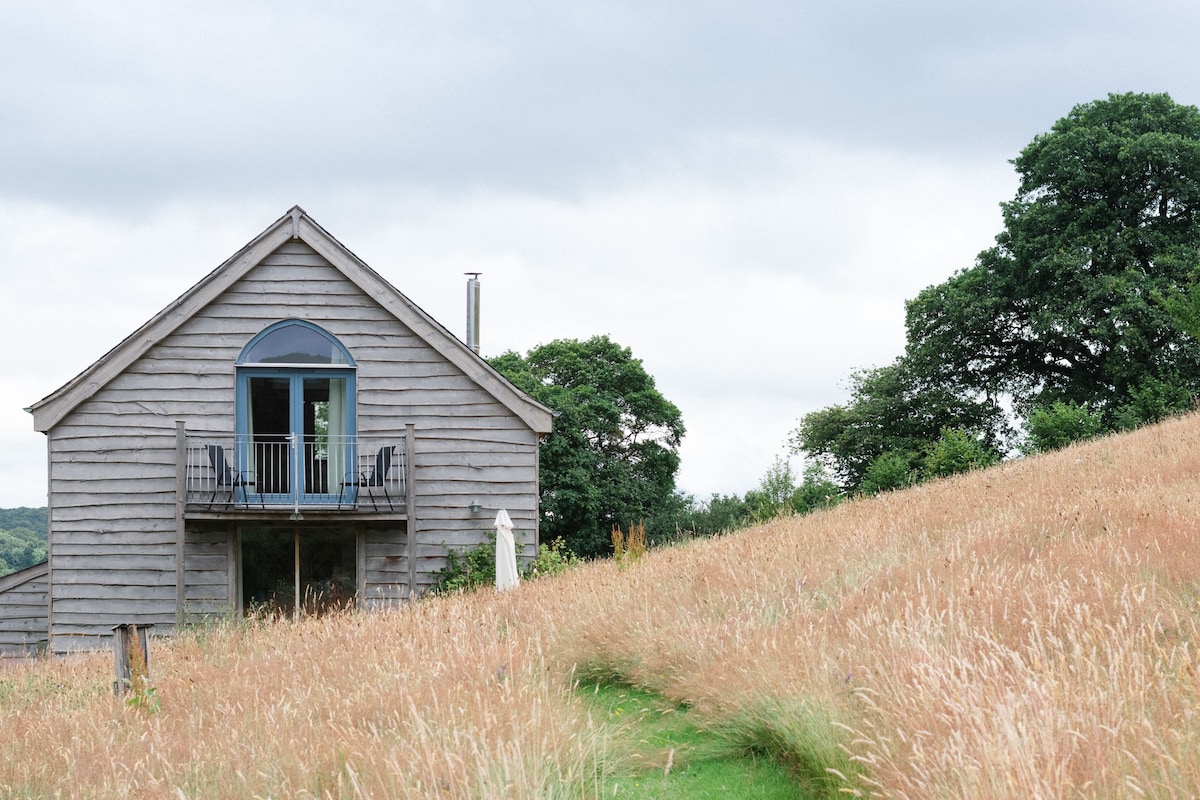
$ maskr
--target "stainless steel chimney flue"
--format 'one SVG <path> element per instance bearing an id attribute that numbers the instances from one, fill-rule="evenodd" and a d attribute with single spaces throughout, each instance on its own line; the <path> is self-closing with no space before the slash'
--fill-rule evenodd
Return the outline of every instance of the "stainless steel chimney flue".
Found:
<path id="1" fill-rule="evenodd" d="M 481 273 L 475 272 L 463 273 L 468 276 L 467 289 L 467 307 L 466 340 L 467 345 L 478 355 L 480 348 L 480 283 L 478 278 Z"/>

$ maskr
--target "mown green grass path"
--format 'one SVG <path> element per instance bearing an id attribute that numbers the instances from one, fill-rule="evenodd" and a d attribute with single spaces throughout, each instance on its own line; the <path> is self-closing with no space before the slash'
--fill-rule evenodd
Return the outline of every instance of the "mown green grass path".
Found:
<path id="1" fill-rule="evenodd" d="M 699 725 L 686 708 L 654 694 L 626 686 L 592 685 L 580 687 L 580 694 L 588 703 L 598 723 L 615 724 L 621 732 L 613 751 L 612 775 L 601 796 L 620 798 L 654 798 L 658 800 L 733 800 L 738 797 L 759 800 L 810 800 L 783 766 L 768 758 L 748 752 L 726 738 Z"/>

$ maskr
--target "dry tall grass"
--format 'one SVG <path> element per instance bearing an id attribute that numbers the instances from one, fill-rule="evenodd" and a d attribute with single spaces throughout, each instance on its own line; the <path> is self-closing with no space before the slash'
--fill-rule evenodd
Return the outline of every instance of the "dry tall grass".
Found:
<path id="1" fill-rule="evenodd" d="M 109 653 L 5 668 L 0 674 L 0 795 L 127 797 L 376 796 L 515 797 L 591 796 L 619 753 L 569 689 L 579 675 L 618 677 L 688 702 L 728 736 L 775 751 L 810 781 L 868 796 L 922 798 L 1200 797 L 1200 498 L 1200 416 L 1130 434 L 707 541 L 651 553 L 621 570 L 612 561 L 522 586 L 518 592 L 437 599 L 393 612 L 213 629 L 154 645 L 152 678 L 162 705 L 157 713 L 124 706 L 112 697 Z"/>

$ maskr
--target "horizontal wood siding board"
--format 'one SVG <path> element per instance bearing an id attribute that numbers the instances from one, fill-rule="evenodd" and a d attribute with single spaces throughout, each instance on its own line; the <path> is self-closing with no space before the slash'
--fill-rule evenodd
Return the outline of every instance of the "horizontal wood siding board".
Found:
<path id="1" fill-rule="evenodd" d="M 232 612 L 228 600 L 197 598 L 189 602 L 184 614 L 194 617 L 211 617 L 224 618 L 230 616 Z"/>
<path id="2" fill-rule="evenodd" d="M 395 607 L 400 602 L 407 598 L 407 588 L 400 585 L 374 586 L 367 594 L 361 606 L 368 611 L 380 611 Z"/>
<path id="3" fill-rule="evenodd" d="M 220 601 L 228 604 L 228 582 L 224 581 L 220 583 L 201 583 L 195 582 L 189 583 L 185 597 L 185 603 L 190 604 L 199 601 Z"/>
<path id="4" fill-rule="evenodd" d="M 167 584 L 151 585 L 151 580 L 140 583 L 76 583 L 68 589 L 56 582 L 51 589 L 56 609 L 58 603 L 65 598 L 84 597 L 102 601 L 127 599 L 134 600 L 148 599 L 157 602 L 174 599 L 174 583 Z"/>
<path id="5" fill-rule="evenodd" d="M 408 568 L 407 561 L 400 561 L 397 568 L 392 568 L 393 565 L 374 565 L 369 562 L 367 569 L 366 584 L 369 592 L 369 587 L 390 584 L 406 584 L 408 579 Z"/>
<path id="6" fill-rule="evenodd" d="M 60 440 L 59 452 L 64 459 L 73 459 L 77 461 L 86 456 L 88 464 L 120 464 L 134 458 L 145 464 L 172 467 L 174 463 L 173 451 L 169 453 L 165 447 L 130 447 L 128 437 L 113 437 L 107 440 L 98 441 L 94 438 L 74 440 Z"/>
<path id="7" fill-rule="evenodd" d="M 114 571 L 131 574 L 140 571 L 162 570 L 169 571 L 173 576 L 176 568 L 174 552 L 153 555 L 138 553 L 116 553 L 109 550 L 81 555 L 64 554 L 60 556 L 56 551 L 54 558 L 55 582 L 60 579 L 60 570 L 84 569 L 88 571 L 109 573 Z"/>
<path id="8" fill-rule="evenodd" d="M 483 468 L 507 466 L 517 466 L 529 468 L 537 464 L 537 450 L 532 446 L 521 443 L 487 442 L 445 438 L 446 439 L 422 439 L 419 448 L 419 453 L 424 463 L 431 465 L 445 464 L 451 466 L 462 466 Z"/>
<path id="9" fill-rule="evenodd" d="M 396 338 L 399 334 L 380 332 L 352 337 L 343 337 L 343 341 L 355 356 L 364 377 L 368 379 L 382 379 L 395 372 L 398 367 L 406 369 L 411 365 L 416 369 L 418 377 L 435 377 L 441 374 L 457 377 L 461 373 L 437 354 L 423 347 L 417 338 L 406 341 Z M 393 359 L 402 360 L 395 364 L 390 363 Z"/>
<path id="10" fill-rule="evenodd" d="M 443 404 L 434 402 L 424 405 L 405 404 L 401 405 L 375 405 L 360 398 L 359 413 L 365 416 L 382 416 L 406 419 L 420 426 L 422 422 L 433 425 L 444 425 L 448 422 L 470 418 L 479 427 L 488 427 L 489 416 L 494 420 L 493 427 L 508 427 L 512 425 L 511 419 L 503 414 L 492 404 L 484 402 L 470 403 L 449 403 Z"/>
<path id="11" fill-rule="evenodd" d="M 437 544 L 442 547 L 461 548 L 473 548 L 482 542 L 490 540 L 490 535 L 493 531 L 490 525 L 484 526 L 455 527 L 451 524 L 447 524 L 434 531 L 425 532 L 429 542 L 434 543 L 433 536 L 438 535 Z M 514 527 L 514 537 L 519 542 L 524 542 L 530 538 L 530 530 L 523 528 Z"/>
<path id="12" fill-rule="evenodd" d="M 365 555 L 368 559 L 375 558 L 388 559 L 398 561 L 405 557 L 406 543 L 406 536 L 401 535 L 386 541 L 372 541 L 368 540 L 365 544 Z"/>
<path id="13" fill-rule="evenodd" d="M 226 542 L 212 543 L 207 543 L 185 542 L 184 551 L 184 558 L 187 563 L 191 563 L 191 559 L 202 559 L 216 557 L 227 558 L 228 554 L 228 545 Z"/>
<path id="14" fill-rule="evenodd" d="M 432 462 L 422 454 L 418 454 L 418 465 L 421 469 L 419 479 L 426 488 L 439 485 L 455 489 L 456 493 L 476 491 L 494 487 L 501 492 L 510 489 L 522 490 L 529 487 L 528 479 L 531 473 L 529 465 L 514 465 L 455 463 L 453 459 L 442 458 Z"/>
<path id="15" fill-rule="evenodd" d="M 143 492 L 137 492 L 131 489 L 139 482 L 125 481 L 94 481 L 88 484 L 94 491 L 89 495 L 83 491 L 86 487 L 78 482 L 70 484 L 65 491 L 55 494 L 56 508 L 60 499 L 64 508 L 86 508 L 104 503 L 111 507 L 118 504 L 125 505 L 127 514 L 134 518 L 140 513 L 151 514 L 158 512 L 163 508 L 174 508 L 174 486 L 169 489 L 162 488 L 166 483 L 160 482 L 151 486 L 145 486 Z M 103 514 L 98 512 L 97 516 L 103 518 Z"/>
<path id="16" fill-rule="evenodd" d="M 56 639 L 63 636 L 80 636 L 97 637 L 101 640 L 111 640 L 111 632 L 113 627 L 124 624 L 155 625 L 158 629 L 157 633 L 166 633 L 173 629 L 176 620 L 175 605 L 172 600 L 169 611 L 133 613 L 116 601 L 109 604 L 96 604 L 81 612 L 59 613 L 56 606 L 52 635 Z"/>
<path id="17" fill-rule="evenodd" d="M 73 427 L 76 433 L 90 436 L 105 435 L 111 438 L 123 438 L 144 436 L 155 433 L 165 439 L 169 430 L 173 430 L 173 420 L 161 415 L 148 415 L 144 425 L 136 425 L 124 415 L 118 412 L 92 412 L 85 405 L 77 417 L 72 414 Z M 71 434 L 71 428 L 55 429 L 56 438 L 68 438 Z"/>
<path id="18" fill-rule="evenodd" d="M 103 613 L 123 616 L 127 619 L 142 618 L 156 615 L 161 616 L 166 613 L 162 602 L 154 599 L 138 598 L 66 598 L 56 600 L 54 609 L 56 622 L 60 615 Z M 174 622 L 174 602 L 172 602 L 170 622 Z"/>
<path id="19" fill-rule="evenodd" d="M 187 555 L 185 558 L 185 568 L 188 570 L 207 571 L 216 575 L 219 570 L 221 574 L 225 574 L 227 563 L 227 558 L 225 554 L 213 555 Z"/>
<path id="20" fill-rule="evenodd" d="M 497 402 L 469 378 L 447 362 L 433 359 L 435 355 L 425 351 L 423 357 L 410 364 L 394 365 L 386 361 L 376 364 L 363 364 L 362 371 L 366 378 L 378 377 L 386 380 L 387 374 L 401 369 L 406 382 L 401 386 L 385 384 L 367 385 L 368 390 L 373 389 L 384 397 L 408 398 L 418 391 L 469 392 L 473 396 L 492 402 Z M 420 351 L 414 349 L 401 351 L 393 347 L 385 354 L 385 358 L 416 357 Z M 496 403 L 506 413 L 510 413 L 502 404 Z"/>
<path id="21" fill-rule="evenodd" d="M 184 573 L 187 588 L 197 586 L 208 586 L 217 583 L 228 584 L 229 576 L 226 562 L 217 569 L 204 569 L 202 565 L 193 565 L 189 563 Z"/>
<path id="22" fill-rule="evenodd" d="M 56 437 L 55 446 L 56 452 L 65 457 L 94 452 L 128 452 L 131 448 L 131 442 L 135 442 L 140 433 L 104 428 L 85 428 L 87 429 L 64 430 L 61 435 Z M 155 437 L 155 448 L 165 446 L 165 437 Z"/>
<path id="23" fill-rule="evenodd" d="M 142 461 L 136 451 L 132 451 L 125 462 L 111 460 L 107 463 L 60 462 L 55 465 L 53 477 L 65 483 L 79 481 L 89 485 L 98 484 L 129 493 L 140 494 L 139 489 L 149 487 L 151 491 L 161 492 L 167 484 L 168 473 L 174 474 L 174 462 L 156 463 L 152 460 Z M 170 491 L 174 491 L 174 484 L 170 483 Z"/>
<path id="24" fill-rule="evenodd" d="M 36 638 L 44 640 L 47 634 L 47 615 L 43 614 L 23 617 L 4 617 L 0 623 L 0 642 L 7 642 L 17 644 L 28 643 L 31 634 L 36 636 Z"/>
<path id="25" fill-rule="evenodd" d="M 490 400 L 480 391 L 463 388 L 423 387 L 410 384 L 401 389 L 396 389 L 390 395 L 380 392 L 361 392 L 359 402 L 368 408 L 374 407 L 373 401 L 378 402 L 380 406 L 394 408 L 398 405 L 404 408 L 430 408 L 479 409 L 482 415 L 507 416 L 503 408 Z M 397 400 L 384 406 L 384 401 Z"/>
<path id="26" fill-rule="evenodd" d="M 438 452 L 445 449 L 478 448 L 477 452 L 486 452 L 514 447 L 527 449 L 536 456 L 537 444 L 528 442 L 528 431 L 513 427 L 504 427 L 485 425 L 468 428 L 452 429 L 427 427 L 421 428 L 421 446 L 423 452 Z"/>
<path id="27" fill-rule="evenodd" d="M 279 259 L 267 259 L 254 269 L 248 277 L 256 283 L 266 287 L 262 293 L 248 291 L 245 282 L 236 284 L 221 294 L 221 303 L 234 303 L 239 298 L 245 298 L 246 302 L 258 304 L 273 303 L 285 305 L 296 302 L 296 298 L 308 298 L 325 291 L 332 295 L 342 295 L 351 296 L 359 294 L 358 288 L 344 279 L 340 272 L 333 268 L 300 258 L 289 264 Z M 289 280 L 286 276 L 298 274 L 304 276 Z M 294 270 L 295 265 L 307 267 L 303 270 Z"/>
<path id="28" fill-rule="evenodd" d="M 227 535 L 214 536 L 210 538 L 192 531 L 188 531 L 185 536 L 185 554 L 211 554 L 225 551 L 228 541 Z"/>
<path id="29" fill-rule="evenodd" d="M 461 384 L 460 388 L 466 388 L 467 379 L 453 366 L 443 360 L 431 358 L 408 359 L 403 367 L 406 378 L 414 380 L 446 380 Z M 362 345 L 356 347 L 353 354 L 360 363 L 360 375 L 365 379 L 372 380 L 377 378 L 387 380 L 387 375 L 384 370 L 391 365 L 386 362 L 377 365 L 370 362 L 374 359 L 392 359 L 398 357 L 397 348 L 381 344 L 376 346 Z M 369 384 L 364 391 L 369 392 L 398 391 L 394 387 L 390 389 L 373 389 Z M 411 354 L 415 355 L 418 351 L 414 349 Z"/>
<path id="30" fill-rule="evenodd" d="M 236 348 L 229 348 L 229 354 L 236 355 L 249 339 L 270 325 L 281 320 L 290 318 L 307 319 L 321 325 L 340 338 L 341 334 L 332 328 L 353 324 L 361 326 L 371 322 L 378 323 L 388 319 L 387 314 L 361 313 L 362 306 L 355 306 L 353 312 L 343 304 L 327 306 L 321 302 L 322 292 L 316 292 L 308 297 L 292 303 L 259 303 L 255 304 L 225 303 L 220 299 L 201 315 L 189 321 L 187 330 L 178 335 L 199 337 L 220 336 L 224 341 L 235 342 L 241 338 L 241 344 Z M 176 340 L 167 342 L 173 346 L 182 346 Z"/>
<path id="31" fill-rule="evenodd" d="M 18 610 L 26 611 L 30 608 L 43 607 L 41 616 L 45 616 L 44 608 L 48 599 L 48 592 L 47 587 L 43 586 L 40 591 L 13 591 L 0 595 L 0 626 L 6 614 L 10 611 L 14 613 Z"/>
<path id="32" fill-rule="evenodd" d="M 475 520 L 464 522 L 461 515 L 453 514 L 447 509 L 440 515 L 433 512 L 422 515 L 425 522 L 424 536 L 431 539 L 436 535 L 444 536 L 446 532 L 460 530 L 481 531 L 486 535 L 493 531 L 495 512 L 485 511 Z M 521 511 L 515 509 L 509 512 L 514 525 L 514 532 L 525 535 L 535 529 L 535 521 Z"/>
<path id="33" fill-rule="evenodd" d="M 139 503 L 138 496 L 126 493 L 120 498 L 103 497 L 97 494 L 55 492 L 54 497 L 55 505 L 51 507 L 52 534 L 59 529 L 57 523 L 71 519 L 120 520 L 138 519 L 139 515 L 145 515 L 147 526 L 165 518 L 166 509 L 174 510 L 174 492 L 157 492 L 152 496 L 142 496 Z"/>
<path id="34" fill-rule="evenodd" d="M 429 487 L 429 492 L 422 493 L 420 503 L 421 513 L 426 515 L 438 509 L 447 510 L 456 510 L 463 520 L 493 520 L 500 509 L 506 509 L 511 513 L 535 509 L 536 498 L 517 488 L 479 482 L 475 484 L 464 482 L 453 484 L 443 482 L 434 487 Z M 471 511 L 472 503 L 478 503 L 480 511 Z"/>
<path id="35" fill-rule="evenodd" d="M 55 550 L 55 568 L 68 567 L 72 562 L 68 559 L 75 557 L 102 559 L 111 559 L 115 562 L 120 562 L 113 568 L 124 569 L 127 565 L 154 558 L 156 563 L 167 555 L 146 555 L 156 550 L 164 550 L 161 544 L 156 546 L 139 543 L 124 543 L 120 544 L 106 542 L 98 544 L 78 545 L 63 545 L 56 541 L 54 546 Z M 175 556 L 173 545 L 170 558 L 174 561 Z"/>
<path id="36" fill-rule="evenodd" d="M 112 585 L 116 570 L 95 570 L 65 569 L 60 572 L 56 566 L 53 590 L 55 598 L 82 591 L 83 586 L 98 586 L 102 588 Z M 155 590 L 170 586 L 172 601 L 176 578 L 175 566 L 173 562 L 169 570 L 150 571 L 142 570 L 121 575 L 122 585 L 137 589 Z"/>
<path id="37" fill-rule="evenodd" d="M 438 398 L 431 396 L 427 402 L 414 402 L 417 396 L 399 389 L 391 396 L 383 396 L 384 402 L 376 406 L 370 402 L 364 403 L 367 409 L 381 409 L 389 416 L 406 420 L 416 425 L 421 433 L 419 438 L 460 440 L 463 435 L 476 436 L 487 439 L 502 439 L 509 436 L 508 432 L 521 430 L 519 421 L 504 413 L 503 409 L 481 397 L 471 398 L 468 393 L 461 393 L 461 403 L 449 397 L 444 398 L 447 402 L 438 402 Z M 447 434 L 440 434 L 439 430 L 446 430 Z"/>

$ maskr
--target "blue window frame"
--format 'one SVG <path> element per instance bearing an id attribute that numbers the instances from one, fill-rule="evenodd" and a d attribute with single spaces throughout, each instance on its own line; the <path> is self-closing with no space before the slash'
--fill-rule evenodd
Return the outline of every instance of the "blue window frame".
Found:
<path id="1" fill-rule="evenodd" d="M 275 324 L 262 331 L 245 346 L 237 362 L 236 405 L 236 428 L 239 462 L 255 473 L 254 496 L 248 498 L 252 503 L 317 505 L 338 502 L 345 474 L 356 464 L 355 362 L 343 345 L 333 336 L 316 325 L 292 318 Z"/>

